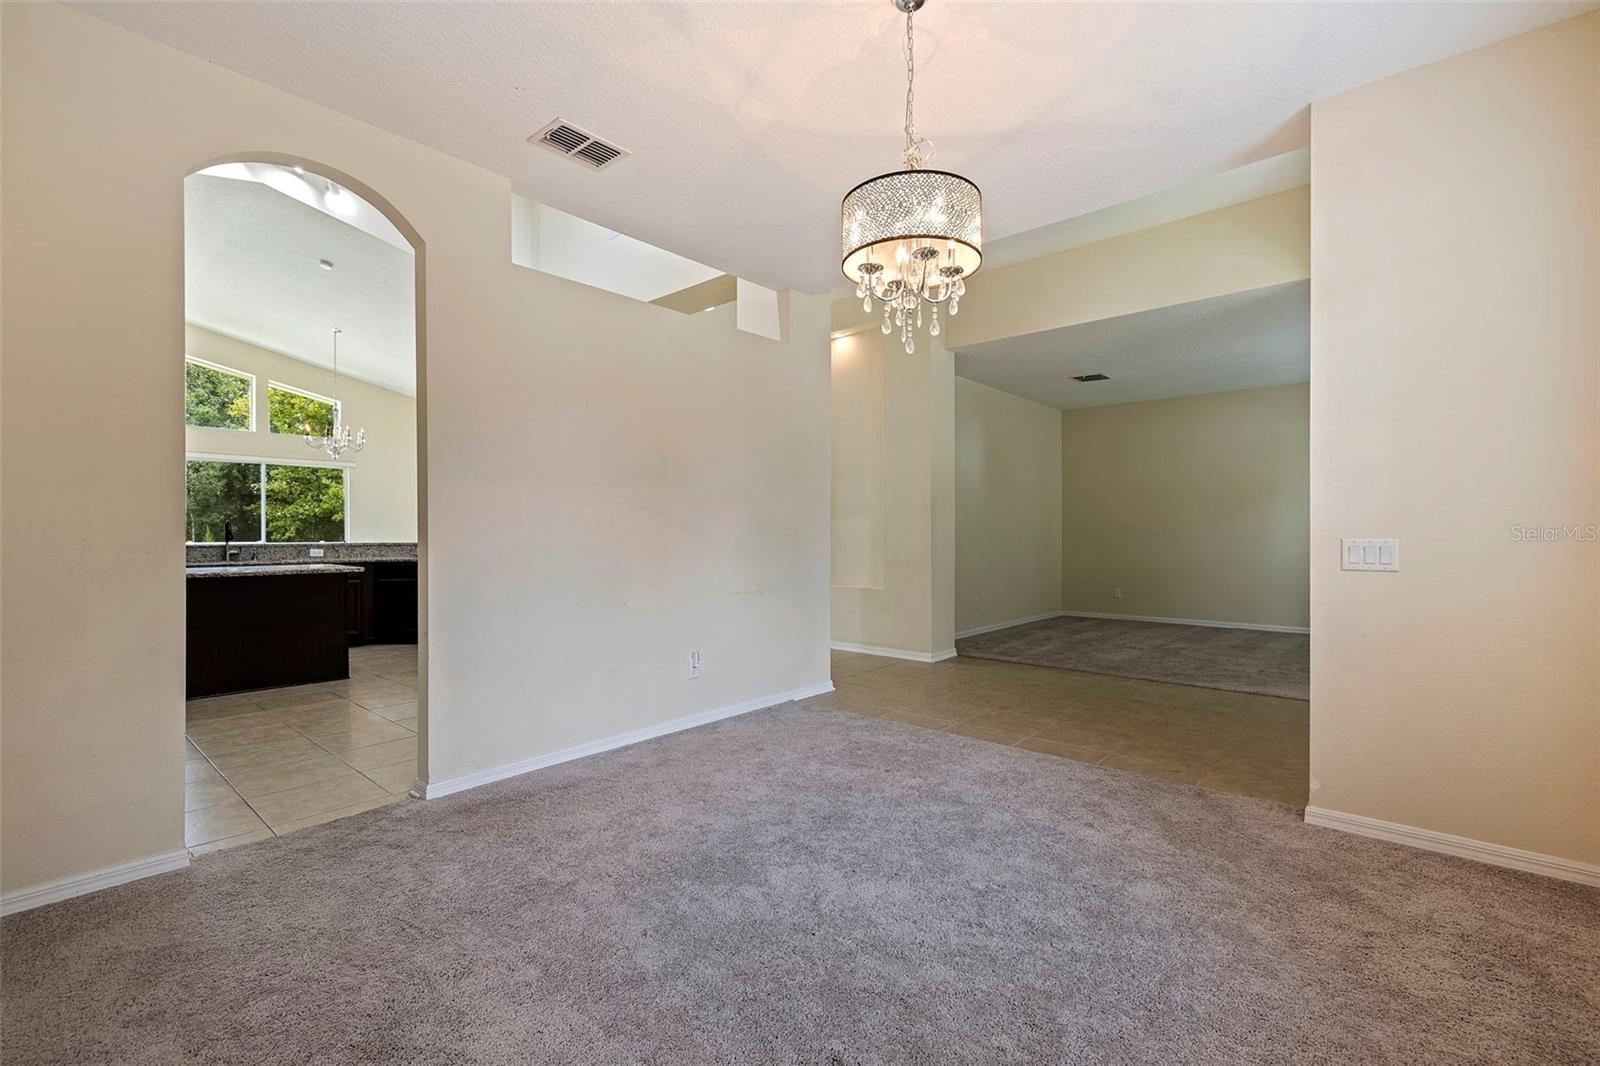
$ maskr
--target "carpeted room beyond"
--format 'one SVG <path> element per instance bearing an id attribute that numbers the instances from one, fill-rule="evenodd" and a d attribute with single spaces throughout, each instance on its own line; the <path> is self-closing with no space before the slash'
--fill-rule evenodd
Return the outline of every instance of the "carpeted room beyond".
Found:
<path id="1" fill-rule="evenodd" d="M 1298 633 L 1070 616 L 1060 616 L 977 634 L 956 641 L 961 656 L 1300 700 L 1309 700 L 1309 636 Z"/>
<path id="2" fill-rule="evenodd" d="M 787 704 L 439 800 L 405 804 L 204 858 L 188 869 L 4 920 L 3 1057 L 7 1066 L 53 1063 L 976 1063 L 1589 1062 L 1600 1060 L 1600 892 L 1302 825 L 1287 808 L 842 712 Z"/>

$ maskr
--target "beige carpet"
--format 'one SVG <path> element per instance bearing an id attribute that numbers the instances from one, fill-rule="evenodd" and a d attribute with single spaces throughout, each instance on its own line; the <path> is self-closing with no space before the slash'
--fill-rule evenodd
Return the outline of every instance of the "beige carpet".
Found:
<path id="1" fill-rule="evenodd" d="M 958 653 L 964 656 L 1208 688 L 1305 700 L 1309 699 L 1309 637 L 1303 634 L 1075 617 L 1058 617 L 957 640 Z"/>
<path id="2" fill-rule="evenodd" d="M 1586 1063 L 1600 1061 L 1600 892 L 1302 825 L 1287 808 L 849 713 L 787 705 L 545 770 L 441 800 L 403 804 L 206 857 L 189 869 L 3 920 L 0 1057 L 7 1066 L 50 1064 L 362 1064 L 729 1063 Z"/>

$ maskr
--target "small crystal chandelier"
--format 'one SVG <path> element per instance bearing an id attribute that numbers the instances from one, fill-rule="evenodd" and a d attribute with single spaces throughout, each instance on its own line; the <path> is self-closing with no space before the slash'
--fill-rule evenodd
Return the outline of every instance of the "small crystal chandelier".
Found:
<path id="1" fill-rule="evenodd" d="M 365 428 L 352 431 L 342 424 L 341 407 L 338 398 L 338 337 L 342 330 L 336 327 L 332 329 L 333 341 L 333 385 L 332 424 L 320 431 L 307 422 L 303 426 L 305 443 L 310 447 L 324 451 L 332 458 L 337 459 L 347 450 L 360 452 L 366 445 Z"/>
<path id="2" fill-rule="evenodd" d="M 923 168 L 933 155 L 932 143 L 917 134 L 913 118 L 915 64 L 912 16 L 926 0 L 890 0 L 905 16 L 906 90 L 904 170 L 871 178 L 847 193 L 841 205 L 842 268 L 870 313 L 875 299 L 883 305 L 882 331 L 886 336 L 899 327 L 906 353 L 915 353 L 914 330 L 922 327 L 925 303 L 930 336 L 940 335 L 939 308 L 945 304 L 951 316 L 957 315 L 966 279 L 976 273 L 982 262 L 982 195 L 976 184 L 954 173 Z"/>

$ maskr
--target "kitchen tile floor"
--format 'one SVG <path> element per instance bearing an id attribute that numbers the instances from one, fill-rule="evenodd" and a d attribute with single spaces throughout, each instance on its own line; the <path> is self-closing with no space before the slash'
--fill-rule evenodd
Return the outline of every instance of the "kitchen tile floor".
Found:
<path id="1" fill-rule="evenodd" d="M 286 833 L 403 799 L 415 781 L 417 754 L 417 648 L 413 645 L 370 645 L 351 648 L 349 680 L 188 701 L 186 735 L 186 845 L 193 856 Z"/>
<path id="2" fill-rule="evenodd" d="M 812 705 L 850 711 L 1091 763 L 1304 807 L 1308 792 L 1308 702 L 960 657 L 932 665 L 838 651 L 831 654 L 835 692 L 806 701 Z"/>

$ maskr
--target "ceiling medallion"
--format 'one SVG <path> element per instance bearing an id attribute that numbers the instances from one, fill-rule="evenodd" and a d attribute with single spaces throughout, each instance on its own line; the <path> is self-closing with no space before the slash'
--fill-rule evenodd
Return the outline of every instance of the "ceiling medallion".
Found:
<path id="1" fill-rule="evenodd" d="M 913 117 L 915 64 L 912 16 L 926 0 L 890 0 L 905 16 L 906 90 L 904 170 L 874 177 L 856 186 L 844 198 L 841 208 L 842 271 L 855 284 L 864 309 L 871 313 L 876 299 L 883 307 L 882 331 L 886 336 L 899 327 L 906 353 L 915 353 L 914 331 L 923 325 L 925 303 L 931 337 L 940 335 L 939 308 L 946 304 L 950 316 L 957 314 L 966 279 L 976 273 L 982 262 L 982 202 L 979 187 L 959 174 L 923 168 L 933 155 L 932 143 L 916 133 Z"/>

